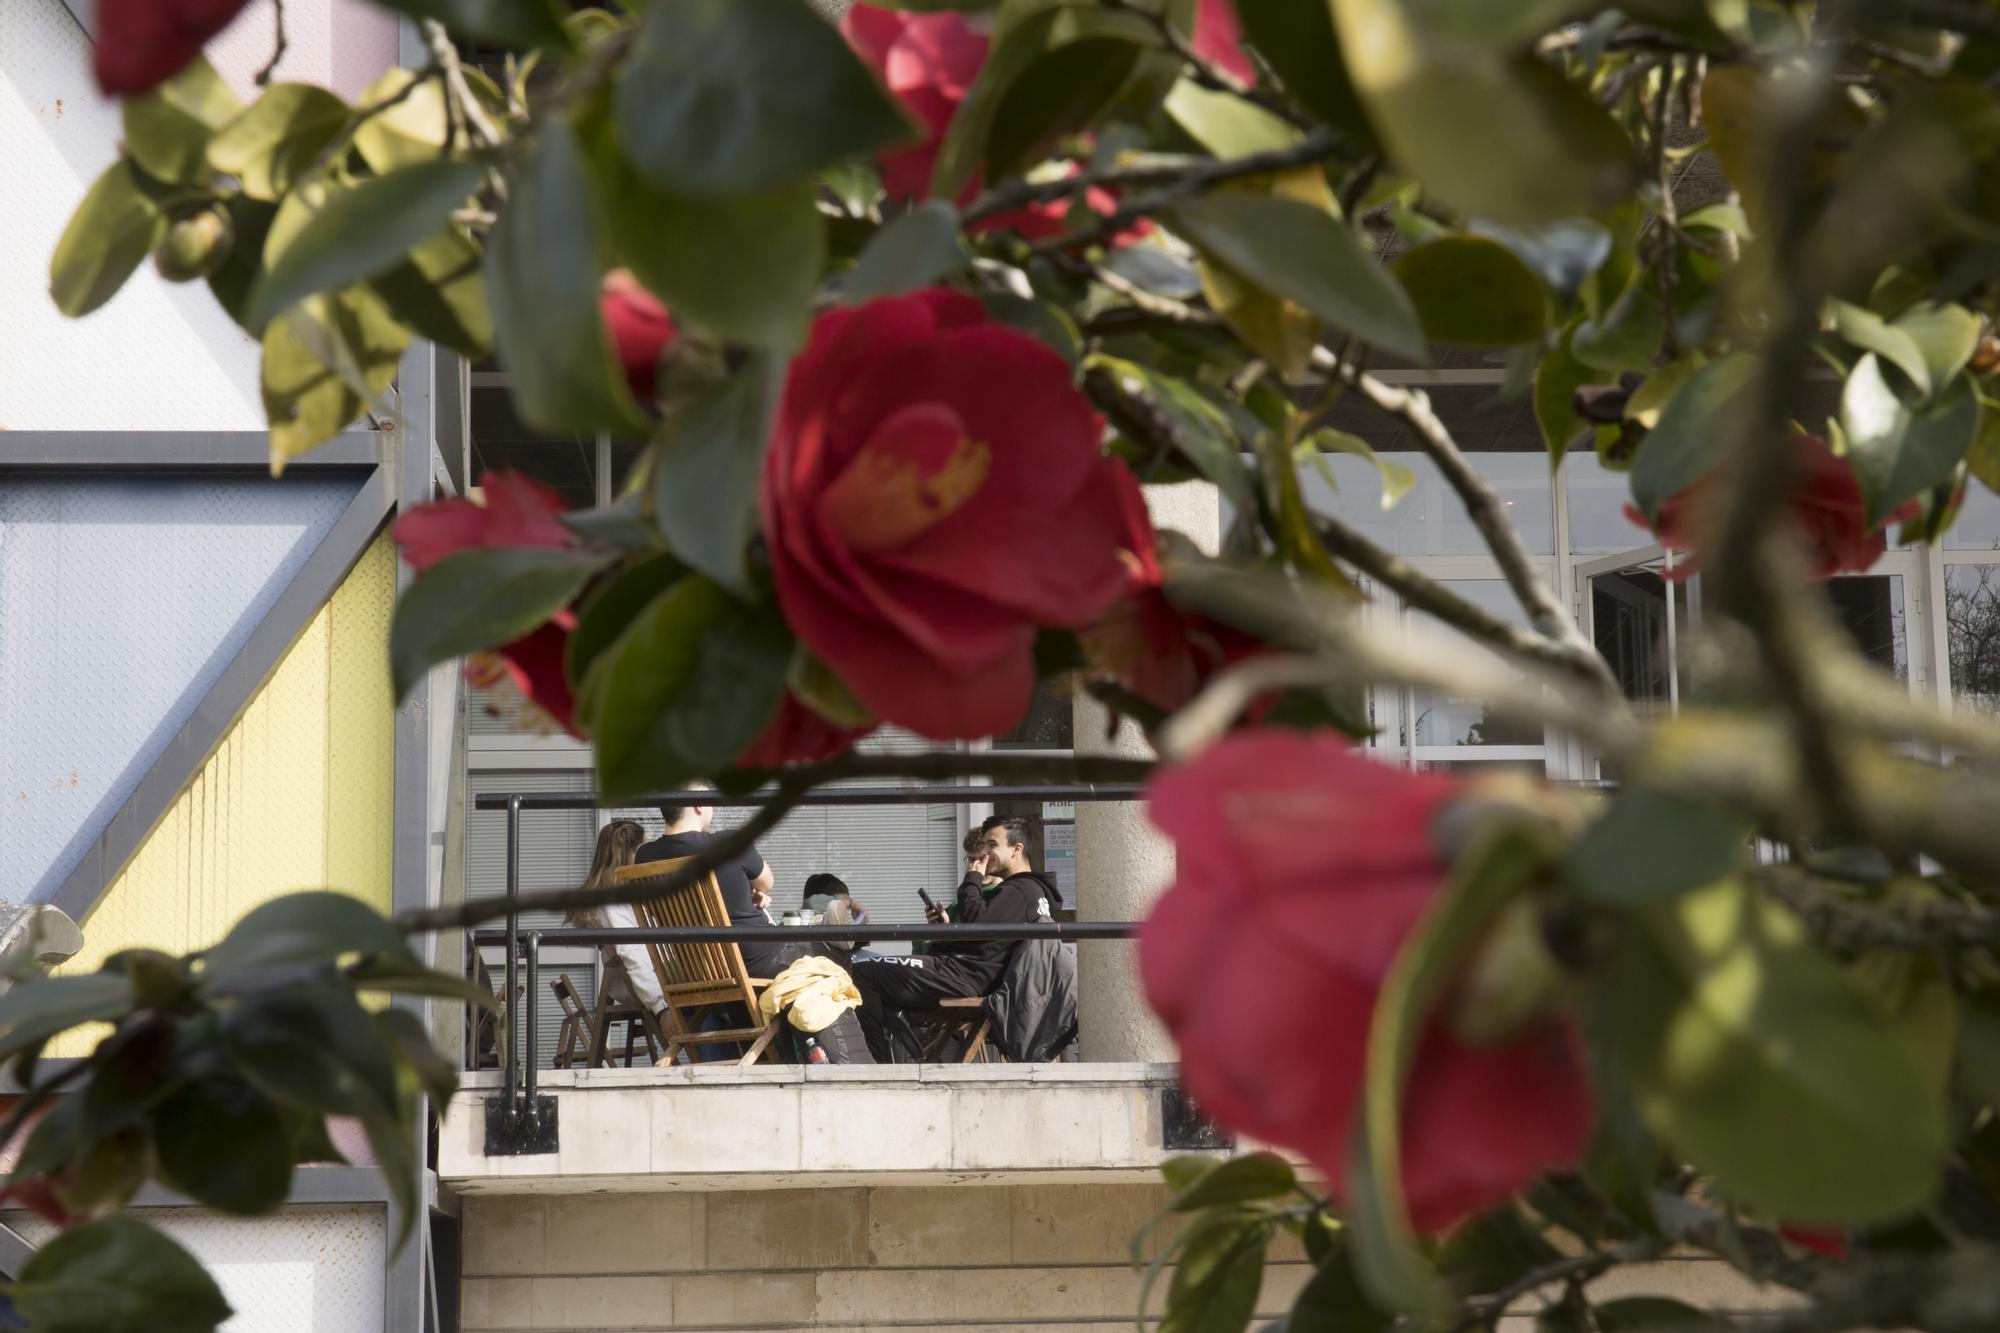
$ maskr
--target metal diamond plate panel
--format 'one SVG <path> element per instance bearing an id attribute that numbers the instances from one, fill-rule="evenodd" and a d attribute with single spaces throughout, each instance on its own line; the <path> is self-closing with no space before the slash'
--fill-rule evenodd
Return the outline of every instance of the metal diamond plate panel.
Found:
<path id="1" fill-rule="evenodd" d="M 384 1308 L 385 1210 L 378 1205 L 290 1206 L 271 1218 L 252 1219 L 226 1217 L 191 1208 L 144 1209 L 138 1215 L 170 1235 L 208 1268 L 237 1314 L 222 1326 L 224 1333 L 380 1333 Z M 9 1212 L 0 1218 L 38 1246 L 52 1237 L 54 1228 L 34 1214 Z"/>
<path id="2" fill-rule="evenodd" d="M 73 210 L 94 181 L 115 159 L 121 132 L 118 105 L 98 95 L 90 78 L 87 39 L 59 0 L 9 0 L 0 6 L 0 137 L 10 182 L 0 201 L 0 368 L 0 430 L 82 430 L 260 429 L 265 422 L 258 388 L 258 346 L 222 312 L 204 284 L 168 285 L 144 264 L 109 305 L 78 321 L 61 316 L 47 294 L 49 258 Z"/>
<path id="3" fill-rule="evenodd" d="M 335 521 L 356 488 L 351 480 L 177 479 L 140 480 L 10 479 L 0 487 L 0 898 L 21 901 L 53 892 L 148 769 Z"/>

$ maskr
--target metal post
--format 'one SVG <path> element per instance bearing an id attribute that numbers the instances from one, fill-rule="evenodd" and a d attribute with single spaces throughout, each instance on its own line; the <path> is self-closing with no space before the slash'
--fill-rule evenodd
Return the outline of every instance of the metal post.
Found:
<path id="1" fill-rule="evenodd" d="M 540 931 L 533 931 L 527 937 L 527 988 L 525 1012 L 526 1036 L 523 1103 L 525 1110 L 527 1132 L 532 1135 L 537 1132 L 539 1120 L 539 1109 L 537 1100 L 539 968 Z"/>
<path id="2" fill-rule="evenodd" d="M 515 908 L 519 893 L 520 822 L 521 798 L 519 794 L 509 795 L 507 807 L 506 886 L 508 909 L 506 920 L 506 955 L 504 973 L 504 999 L 508 1022 L 506 1056 L 503 1080 L 503 1114 L 510 1119 L 517 1113 L 519 1031 L 517 993 L 520 942 L 518 913 Z"/>

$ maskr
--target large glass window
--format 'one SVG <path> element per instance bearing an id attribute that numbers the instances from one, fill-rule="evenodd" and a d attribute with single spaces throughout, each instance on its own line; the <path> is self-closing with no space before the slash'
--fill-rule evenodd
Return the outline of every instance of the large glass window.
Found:
<path id="1" fill-rule="evenodd" d="M 1455 493 L 1425 454 L 1412 452 L 1383 453 L 1383 461 L 1414 474 L 1415 483 L 1391 509 L 1382 509 L 1383 479 L 1373 462 L 1348 455 L 1328 455 L 1324 460 L 1333 483 L 1316 465 L 1300 468 L 1301 486 L 1309 507 L 1339 517 L 1380 544 L 1404 556 L 1485 556 L 1490 553 Z M 1554 550 L 1553 494 L 1546 455 L 1485 453 L 1468 455 L 1474 469 L 1494 487 L 1530 553 L 1546 555 Z"/>
<path id="2" fill-rule="evenodd" d="M 1835 578 L 1824 585 L 1838 621 L 1864 656 L 1906 684 L 1910 678 L 1910 658 L 1907 610 L 1903 577 L 1896 573 Z"/>
<path id="3" fill-rule="evenodd" d="M 1944 603 L 1951 689 L 1958 707 L 2000 712 L 2000 564 L 1949 564 L 1945 567 Z"/>
<path id="4" fill-rule="evenodd" d="M 1409 690 L 1406 742 L 1417 759 L 1440 763 L 1492 759 L 1538 761 L 1545 737 L 1542 728 L 1492 716 L 1482 701 L 1425 690 Z M 1455 579 L 1443 581 L 1451 591 L 1484 610 L 1511 623 L 1526 625 L 1526 619 L 1506 583 L 1499 579 Z M 1492 652 L 1418 612 L 1413 619 L 1425 626 L 1449 633 L 1462 645 L 1461 652 L 1469 658 L 1495 661 Z"/>

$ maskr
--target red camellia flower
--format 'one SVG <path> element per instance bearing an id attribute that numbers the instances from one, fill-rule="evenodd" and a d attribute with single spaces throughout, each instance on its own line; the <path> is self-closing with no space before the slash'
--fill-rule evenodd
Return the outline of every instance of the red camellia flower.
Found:
<path id="1" fill-rule="evenodd" d="M 94 69 L 99 88 L 108 95 L 133 96 L 146 93 L 184 68 L 203 48 L 205 44 L 233 21 L 249 0 L 98 0 L 99 33 L 94 56 Z"/>
<path id="2" fill-rule="evenodd" d="M 618 361 L 634 396 L 644 403 L 651 403 L 656 396 L 658 365 L 663 354 L 678 332 L 665 306 L 638 282 L 628 270 L 619 269 L 606 274 L 600 288 L 600 312 Z"/>
<path id="3" fill-rule="evenodd" d="M 874 729 L 872 725 L 855 728 L 842 727 L 828 720 L 787 691 L 778 711 L 759 738 L 736 762 L 739 767 L 773 768 L 796 763 L 814 763 L 835 757 Z"/>
<path id="4" fill-rule="evenodd" d="M 1461 790 L 1448 779 L 1396 770 L 1366 759 L 1334 734 L 1263 730 L 1226 736 L 1191 762 L 1154 779 L 1149 815 L 1175 842 L 1179 873 L 1139 935 L 1141 972 L 1149 1001 L 1176 1037 L 1188 1092 L 1219 1122 L 1263 1141 L 1303 1153 L 1339 1190 L 1354 1143 L 1369 1024 L 1377 993 L 1400 945 L 1433 901 L 1449 869 L 1430 840 L 1433 819 Z M 1524 1187 L 1543 1169 L 1574 1159 L 1589 1143 L 1593 1106 L 1577 1036 L 1566 1022 L 1538 1020 L 1503 1043 L 1472 1047 L 1435 1021 L 1421 1041 L 1406 1091 L 1403 1113 L 1403 1181 L 1412 1218 L 1421 1229 L 1436 1232 Z"/>
<path id="5" fill-rule="evenodd" d="M 1247 84 L 1256 84 L 1256 68 L 1241 47 L 1240 25 L 1231 0 L 1198 0 L 1191 46 L 1196 54 Z"/>
<path id="6" fill-rule="evenodd" d="M 1824 438 L 1796 433 L 1786 441 L 1793 454 L 1793 490 L 1786 508 L 1809 549 L 1812 562 L 1811 578 L 1822 580 L 1844 572 L 1865 572 L 1884 554 L 1887 542 L 1886 525 L 1916 519 L 1920 508 L 1914 500 L 1888 515 L 1881 526 L 1867 526 L 1865 499 L 1849 464 L 1834 454 Z M 1664 548 L 1695 552 L 1708 516 L 1705 511 L 1712 484 L 1704 478 L 1664 502 L 1651 528 Z M 1671 577 L 1683 579 L 1698 571 L 1698 557 L 1679 562 Z M 1624 511 L 1631 521 L 1647 527 L 1643 513 L 1628 503 Z"/>
<path id="7" fill-rule="evenodd" d="M 567 507 L 553 489 L 520 474 L 503 470 L 486 473 L 482 479 L 483 505 L 466 498 L 452 498 L 416 507 L 398 519 L 392 533 L 410 567 L 419 573 L 458 551 L 477 548 L 520 547 L 560 548 L 571 544 L 571 534 L 558 517 Z M 508 677 L 533 705 L 563 727 L 574 732 L 574 698 L 563 669 L 564 653 L 575 618 L 566 610 L 533 632 L 488 654 L 474 655 L 468 662 L 467 677 L 483 687 Z"/>
<path id="8" fill-rule="evenodd" d="M 1103 423 L 1074 385 L 1064 359 L 1038 339 L 990 320 L 976 298 L 935 288 L 821 314 L 787 376 L 764 463 L 759 500 L 779 599 L 788 623 L 872 715 L 934 738 L 979 737 L 1005 730 L 1025 716 L 1036 678 L 1033 649 L 1037 626 L 1085 626 L 1126 591 L 1133 556 L 1126 515 L 1138 487 L 1129 472 L 1100 452 Z"/>
<path id="9" fill-rule="evenodd" d="M 908 201 L 926 198 L 942 139 L 988 56 L 990 40 L 957 12 L 920 13 L 885 9 L 865 2 L 853 4 L 840 28 L 854 49 L 926 130 L 921 142 L 884 153 L 878 160 L 886 193 L 892 199 Z M 1069 200 L 1036 203 L 981 219 L 970 227 L 973 232 L 1005 231 L 1036 241 L 1066 230 Z M 1117 208 L 1118 196 L 1106 188 L 1090 187 L 1083 196 L 1091 210 L 1107 216 Z M 1151 231 L 1150 223 L 1143 220 L 1112 238 L 1111 245 L 1128 244 Z M 968 181 L 956 201 L 962 207 L 978 194 L 979 180 Z"/>

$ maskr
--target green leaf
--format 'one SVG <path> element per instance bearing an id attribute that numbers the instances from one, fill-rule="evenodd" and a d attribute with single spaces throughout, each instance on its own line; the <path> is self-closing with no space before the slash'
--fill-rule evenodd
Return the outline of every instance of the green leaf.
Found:
<path id="1" fill-rule="evenodd" d="M 86 194 L 57 243 L 50 264 L 50 293 L 59 311 L 73 319 L 91 313 L 113 297 L 162 236 L 168 221 L 155 200 L 156 191 L 129 162 L 121 157 L 101 175 Z"/>
<path id="2" fill-rule="evenodd" d="M 1079 364 L 1083 336 L 1068 312 L 1050 302 L 1021 297 L 1005 291 L 984 291 L 977 294 L 992 319 L 1035 337 L 1057 352 L 1073 368 Z"/>
<path id="3" fill-rule="evenodd" d="M 506 547 L 460 550 L 417 575 L 398 600 L 390 637 L 390 654 L 397 698 L 401 698 L 430 667 L 465 653 L 503 646 L 538 628 L 576 597 L 602 562 L 602 558 L 576 550 Z"/>
<path id="4" fill-rule="evenodd" d="M 262 274 L 265 245 L 277 212 L 274 205 L 239 195 L 222 204 L 228 215 L 234 239 L 222 264 L 207 280 L 212 295 L 232 320 L 253 334 L 242 318 L 252 289 Z"/>
<path id="5" fill-rule="evenodd" d="M 598 209 L 614 252 L 675 314 L 727 337 L 766 346 L 787 346 L 800 342 L 827 252 L 826 225 L 816 206 L 814 184 L 803 177 L 764 191 L 721 198 L 703 198 L 667 193 L 648 184 L 620 157 L 608 118 L 599 118 L 586 136 Z"/>
<path id="6" fill-rule="evenodd" d="M 488 44 L 523 50 L 544 46 L 566 51 L 570 44 L 560 18 L 563 11 L 548 0 L 384 0 L 385 6 L 420 19 L 436 19 L 454 33 Z"/>
<path id="7" fill-rule="evenodd" d="M 1633 500 L 1649 521 L 1655 520 L 1663 504 L 1716 467 L 1729 441 L 1721 423 L 1730 404 L 1749 381 L 1757 366 L 1754 358 L 1737 354 L 1709 364 L 1690 378 L 1661 411 L 1659 421 L 1640 446 L 1631 472 Z"/>
<path id="8" fill-rule="evenodd" d="M 1170 1190 L 1177 1195 L 1183 1193 L 1201 1179 L 1218 1168 L 1223 1163 L 1214 1157 L 1202 1155 L 1186 1154 L 1165 1159 L 1160 1165 L 1162 1175 Z"/>
<path id="9" fill-rule="evenodd" d="M 124 99 L 121 110 L 126 151 L 139 167 L 160 181 L 194 185 L 206 183 L 214 173 L 206 157 L 211 136 L 243 111 L 241 102 L 204 56 L 198 55 L 178 73 L 144 96 Z"/>
<path id="10" fill-rule="evenodd" d="M 1289 123 L 1234 94 L 1208 89 L 1184 77 L 1171 88 L 1163 108 L 1178 126 L 1216 158 L 1235 158 L 1289 147 L 1299 142 L 1303 134 Z"/>
<path id="11" fill-rule="evenodd" d="M 1062 134 L 1086 129 L 1114 98 L 1146 52 L 1127 16 L 1079 9 L 1063 12 L 1052 31 L 1053 41 L 1011 80 L 995 111 L 986 146 L 987 171 L 995 178 L 1022 173 L 1046 156 L 1048 144 Z"/>
<path id="12" fill-rule="evenodd" d="M 1923 304 L 1904 312 L 1893 321 L 1895 328 L 1909 338 L 1917 349 L 1929 373 L 1929 394 L 1949 385 L 1970 360 L 1978 343 L 1980 319 L 1962 306 Z"/>
<path id="13" fill-rule="evenodd" d="M 1295 0 L 1233 0 L 1244 37 L 1270 65 L 1289 94 L 1320 119 L 1356 134 L 1372 138 L 1372 133 L 1348 75 L 1326 3 L 1299 3 Z"/>
<path id="14" fill-rule="evenodd" d="M 2000 996 L 1988 989 L 1967 994 L 1962 1003 L 1956 1060 L 1958 1085 L 1969 1095 L 1985 1103 L 2000 1102 Z"/>
<path id="15" fill-rule="evenodd" d="M 1554 66 L 1530 57 L 1513 57 L 1482 42 L 1455 41 L 1431 28 L 1427 8 L 1407 0 L 1329 0 L 1350 78 L 1393 162 L 1422 182 L 1428 194 L 1457 210 L 1503 223 L 1539 222 L 1595 214 L 1627 193 L 1637 178 L 1631 142 L 1609 113 Z"/>
<path id="16" fill-rule="evenodd" d="M 463 228 L 454 223 L 415 245 L 404 261 L 373 279 L 369 285 L 397 318 L 418 336 L 450 348 L 471 360 L 483 359 L 490 350 L 494 334 L 481 267 L 481 253 Z"/>
<path id="17" fill-rule="evenodd" d="M 745 554 L 758 525 L 757 490 L 770 418 L 784 381 L 784 363 L 759 356 L 746 362 L 731 380 L 673 421 L 653 463 L 654 515 L 669 546 L 688 565 L 742 596 L 750 593 Z"/>
<path id="18" fill-rule="evenodd" d="M 595 686 L 602 686 L 603 676 L 590 670 L 600 656 L 609 650 L 649 603 L 690 572 L 676 555 L 662 552 L 643 559 L 611 577 L 583 603 L 565 648 L 565 671 L 576 688 L 576 715 L 587 730 L 595 731 Z"/>
<path id="19" fill-rule="evenodd" d="M 1306 1246 L 1317 1267 L 1314 1274 L 1299 1292 L 1283 1324 L 1283 1333 L 1387 1333 L 1398 1323 L 1396 1316 L 1373 1305 L 1357 1279 L 1345 1230 L 1319 1224 L 1317 1219 L 1307 1223 Z"/>
<path id="20" fill-rule="evenodd" d="M 1879 358 L 1871 352 L 1862 357 L 1848 377 L 1841 399 L 1840 423 L 1847 440 L 1848 457 L 1866 499 L 1866 521 L 1873 527 L 1905 502 L 1947 479 L 1965 458 L 1978 432 L 1980 407 L 1969 377 L 1959 376 L 1929 404 L 1914 408 L 1884 378 Z"/>
<path id="21" fill-rule="evenodd" d="M 1611 256 L 1615 246 L 1612 230 L 1602 223 L 1587 219 L 1565 219 L 1531 227 L 1506 227 L 1478 221 L 1469 225 L 1471 234 L 1492 239 L 1513 252 L 1565 306 L 1579 294 L 1592 276 L 1599 272 Z"/>
<path id="22" fill-rule="evenodd" d="M 1302 447 L 1311 451 L 1315 461 L 1323 467 L 1323 462 L 1318 456 L 1328 451 L 1337 452 L 1361 458 L 1374 466 L 1381 480 L 1380 508 L 1384 513 L 1393 508 L 1416 484 L 1417 476 L 1411 469 L 1389 461 L 1358 436 L 1327 427 L 1314 432 L 1302 443 Z M 1331 482 L 1332 475 L 1329 469 L 1325 474 Z"/>
<path id="23" fill-rule="evenodd" d="M 1506 246 L 1485 237 L 1466 235 L 1437 240 L 1410 250 L 1392 265 L 1420 316 L 1425 336 L 1435 342 L 1477 347 L 1500 347 L 1539 340 L 1549 324 L 1549 299 L 1538 278 Z"/>
<path id="24" fill-rule="evenodd" d="M 512 375 L 510 392 L 525 423 L 547 432 L 639 429 L 645 419 L 613 361 L 600 313 L 596 229 L 583 153 L 574 130 L 561 118 L 549 118 L 517 176 L 508 206 L 487 238 L 485 277 L 498 360 Z"/>
<path id="25" fill-rule="evenodd" d="M 398 1102 L 394 1062 L 371 1018 L 350 993 L 326 979 L 244 998 L 221 1012 L 220 1027 L 223 1045 L 239 1075 L 276 1100 L 311 1111 L 368 1118 L 392 1114 Z"/>
<path id="26" fill-rule="evenodd" d="M 0 1063 L 67 1030 L 85 1023 L 114 1021 L 132 1009 L 137 1000 L 127 977 L 110 971 L 38 978 L 18 983 L 0 995 Z"/>
<path id="27" fill-rule="evenodd" d="M 1577 327 L 1571 344 L 1574 357 L 1605 373 L 1649 369 L 1656 363 L 1666 327 L 1666 319 L 1656 281 L 1650 270 L 1640 269 L 1602 315 L 1587 319 Z"/>
<path id="28" fill-rule="evenodd" d="M 246 1216 L 267 1215 L 287 1198 L 293 1174 L 292 1143 L 280 1111 L 256 1089 L 235 1078 L 220 1075 L 189 1083 L 167 1097 L 158 1107 L 152 1128 L 160 1175 L 164 1184 L 220 1212 Z"/>
<path id="29" fill-rule="evenodd" d="M 1168 1208 L 1175 1212 L 1188 1213 L 1211 1207 L 1247 1203 L 1277 1198 L 1298 1187 L 1296 1172 L 1289 1162 L 1272 1152 L 1255 1152 L 1231 1158 L 1201 1172 L 1178 1189 Z"/>
<path id="30" fill-rule="evenodd" d="M 49 1240 L 30 1256 L 9 1291 L 14 1305 L 38 1333 L 210 1333 L 235 1313 L 212 1278 L 192 1255 L 155 1228 L 127 1214 L 113 1214 L 81 1224 Z"/>
<path id="31" fill-rule="evenodd" d="M 781 703 L 792 646 L 791 637 L 774 608 L 747 608 L 706 577 L 691 575 L 653 601 L 591 671 L 593 678 L 602 673 L 594 734 L 600 789 L 619 796 L 659 790 L 727 768 L 754 742 Z"/>
<path id="32" fill-rule="evenodd" d="M 834 29 L 803 0 L 678 0 L 648 7 L 614 88 L 613 104 L 620 140 L 632 165 L 657 187 L 685 195 L 728 195 L 772 189 L 845 158 L 870 154 L 912 139 L 915 129 Z"/>
<path id="33" fill-rule="evenodd" d="M 385 954 L 416 962 L 416 958 L 401 930 L 375 909 L 352 895 L 331 891 L 310 891 L 288 894 L 262 904 L 241 918 L 222 940 L 202 955 L 202 978 L 207 986 L 227 992 L 232 984 L 259 972 L 302 963 L 331 963 L 348 954 Z"/>
<path id="34" fill-rule="evenodd" d="M 237 177 L 246 195 L 270 202 L 279 202 L 346 125 L 351 114 L 347 105 L 325 88 L 301 83 L 274 83 L 247 109 L 216 133 L 207 146 L 208 162 L 215 171 Z"/>
<path id="35" fill-rule="evenodd" d="M 1453 1305 L 1415 1243 L 1401 1184 L 1401 1105 L 1405 1083 L 1431 1014 L 1463 961 L 1510 902 L 1552 859 L 1548 832 L 1531 825 L 1509 824 L 1483 830 L 1458 862 L 1444 891 L 1400 948 L 1378 994 L 1370 1025 L 1361 1107 L 1361 1125 L 1348 1179 L 1348 1217 L 1361 1284 L 1379 1305 L 1429 1318 L 1448 1314 Z"/>
<path id="36" fill-rule="evenodd" d="M 1677 1300 L 1655 1296 L 1636 1296 L 1605 1302 L 1592 1307 L 1598 1333 L 1702 1333 L 1706 1330 L 1731 1330 L 1737 1325 Z"/>
<path id="37" fill-rule="evenodd" d="M 257 328 L 285 307 L 310 294 L 340 287 L 391 268 L 416 246 L 448 224 L 450 214 L 474 192 L 485 171 L 478 163 L 442 159 L 417 164 L 366 180 L 332 195 L 275 257 L 262 282 L 253 293 L 244 320 Z"/>
<path id="38" fill-rule="evenodd" d="M 1669 1148 L 1713 1178 L 1718 1189 L 1751 1208 L 1806 1225 L 1865 1223 L 1892 1219 L 1921 1206 L 1936 1189 L 1950 1137 L 1944 1087 L 1921 1022 L 1889 1015 L 1810 942 L 1796 916 L 1736 881 L 1723 881 L 1635 915 L 1597 978 L 1595 999 L 1613 1023 L 1615 1050 L 1642 1117 Z"/>
<path id="39" fill-rule="evenodd" d="M 1242 456 L 1247 447 L 1226 415 L 1187 381 L 1157 373 L 1135 362 L 1100 355 L 1092 359 L 1091 367 L 1111 376 L 1121 392 L 1147 402 L 1171 429 L 1177 450 L 1206 479 L 1215 484 L 1238 513 L 1254 509 L 1257 502 L 1256 483 Z"/>
<path id="40" fill-rule="evenodd" d="M 1867 309 L 1839 301 L 1830 303 L 1836 329 L 1844 340 L 1865 352 L 1872 352 L 1894 365 L 1910 378 L 1920 396 L 1929 396 L 1933 387 L 1929 365 L 1914 337 Z"/>
<path id="41" fill-rule="evenodd" d="M 1161 1333 L 1237 1333 L 1246 1327 L 1253 1313 L 1262 1283 L 1266 1252 L 1272 1229 L 1270 1221 L 1252 1216 L 1206 1229 L 1193 1237 L 1182 1252 L 1170 1285 L 1166 1311 L 1158 1327 Z"/>
<path id="42" fill-rule="evenodd" d="M 1293 301 L 1337 328 L 1389 352 L 1416 359 L 1427 354 L 1420 322 L 1407 294 L 1380 266 L 1351 231 L 1320 209 L 1289 199 L 1228 190 L 1181 205 L 1171 215 L 1172 225 L 1202 249 L 1271 294 Z"/>
<path id="43" fill-rule="evenodd" d="M 843 286 L 844 297 L 853 302 L 898 295 L 928 286 L 963 270 L 971 259 L 960 236 L 957 211 L 946 201 L 928 200 L 881 228 L 862 250 L 855 268 Z"/>
<path id="44" fill-rule="evenodd" d="M 1561 874 L 1585 896 L 1613 906 L 1632 907 L 1654 902 L 1716 882 L 1739 869 L 1748 855 L 1751 824 L 1735 809 L 1641 786 L 1626 785 L 1612 799 L 1608 807 L 1565 854 L 1560 864 Z"/>
<path id="45" fill-rule="evenodd" d="M 264 327 L 260 379 L 275 463 L 300 455 L 337 434 L 382 396 L 394 379 L 411 335 L 372 291 L 357 287 L 339 293 L 311 296 Z"/>
<path id="46" fill-rule="evenodd" d="M 1572 443 L 1590 428 L 1590 424 L 1576 414 L 1573 405 L 1576 389 L 1596 379 L 1596 372 L 1573 355 L 1571 344 L 1579 321 L 1574 321 L 1561 332 L 1554 348 L 1544 354 L 1537 368 L 1533 392 L 1534 413 L 1553 464 L 1559 464 Z"/>
<path id="47" fill-rule="evenodd" d="M 437 159 L 448 141 L 450 124 L 442 78 L 434 75 L 424 79 L 420 87 L 410 88 L 418 77 L 417 71 L 396 67 L 385 72 L 360 95 L 355 111 L 363 117 L 354 132 L 354 144 L 372 170 L 381 175 L 412 165 Z M 385 110 L 371 111 L 377 106 L 386 106 Z"/>
<path id="48" fill-rule="evenodd" d="M 489 1009 L 497 1008 L 497 998 L 491 990 L 463 977 L 425 967 L 415 959 L 392 955 L 376 955 L 351 965 L 345 973 L 356 991 L 450 999 Z"/>
<path id="49" fill-rule="evenodd" d="M 422 1021 L 414 1014 L 404 1009 L 391 1008 L 372 1015 L 386 1042 L 398 1055 L 432 1104 L 434 1111 L 441 1115 L 457 1089 L 458 1083 L 456 1065 L 433 1046 Z"/>
<path id="50" fill-rule="evenodd" d="M 1517 1206 L 1511 1203 L 1467 1220 L 1448 1235 L 1435 1260 L 1440 1274 L 1460 1298 L 1498 1291 L 1529 1270 L 1560 1260 L 1562 1256 L 1543 1236 L 1528 1225 Z"/>

